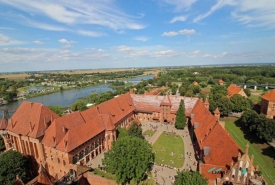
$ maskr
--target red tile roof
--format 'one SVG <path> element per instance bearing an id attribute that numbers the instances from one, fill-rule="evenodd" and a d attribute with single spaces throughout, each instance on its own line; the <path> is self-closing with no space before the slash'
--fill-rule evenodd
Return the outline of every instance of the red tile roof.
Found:
<path id="1" fill-rule="evenodd" d="M 204 177 L 208 179 L 210 180 L 208 181 L 212 181 L 222 176 L 221 175 L 220 173 L 214 173 L 215 171 L 216 170 L 220 168 L 222 168 L 221 172 L 222 171 L 226 170 L 225 169 L 225 167 L 223 166 L 214 165 L 210 164 L 200 164 L 200 173 L 203 174 Z M 207 172 L 211 169 L 212 169 L 214 168 L 216 169 L 210 172 Z"/>
<path id="2" fill-rule="evenodd" d="M 24 101 L 19 107 L 10 119 L 10 124 L 8 124 L 7 129 L 8 130 L 20 135 L 28 136 L 34 138 L 38 138 L 44 135 L 44 133 L 47 127 L 51 122 L 54 119 L 59 117 L 47 107 L 40 103 L 37 103 Z"/>
<path id="3" fill-rule="evenodd" d="M 169 95 L 168 95 L 164 96 L 164 97 L 160 104 L 161 106 L 165 105 L 166 106 L 172 106 L 172 105 Z"/>
<path id="4" fill-rule="evenodd" d="M 106 130 L 115 130 L 115 124 L 122 120 L 127 115 L 134 111 L 134 106 L 130 95 L 131 94 L 127 93 L 102 103 L 89 109 L 82 112 L 75 112 L 71 114 L 66 115 L 55 120 L 52 124 L 47 130 L 44 137 L 42 143 L 47 146 L 52 147 L 56 147 L 56 149 L 65 152 L 69 152 L 80 145 L 92 138 L 98 134 Z"/>
<path id="5" fill-rule="evenodd" d="M 275 101 L 275 90 L 271 90 L 273 91 L 268 92 L 261 97 L 264 99 L 270 101 Z"/>
<path id="6" fill-rule="evenodd" d="M 227 97 L 229 98 L 236 94 L 238 94 L 241 90 L 241 88 L 233 84 L 231 84 L 227 89 Z"/>
<path id="7" fill-rule="evenodd" d="M 229 135 L 226 131 L 225 128 L 224 130 L 218 122 L 206 138 L 201 144 L 202 148 L 205 147 L 211 147 L 210 150 L 209 154 L 206 156 L 204 156 L 204 160 L 206 164 L 210 164 L 215 165 L 226 167 L 228 168 L 231 165 L 232 161 L 236 162 L 236 158 L 240 151 L 242 154 L 242 151 L 238 145 L 235 142 Z"/>
<path id="8" fill-rule="evenodd" d="M 83 118 L 80 113 L 81 112 L 74 112 L 70 114 L 68 114 L 53 121 L 53 122 L 50 126 L 46 131 L 44 137 L 42 141 L 43 144 L 50 147 L 55 147 L 62 139 L 66 134 L 66 131 L 73 129 L 78 126 L 84 124 L 85 122 Z"/>
<path id="9" fill-rule="evenodd" d="M 149 95 L 145 95 L 131 94 L 131 97 L 132 99 L 136 110 L 141 111 L 156 112 L 160 112 L 160 106 L 165 97 L 163 96 Z M 169 98 L 172 105 L 171 106 L 171 113 L 176 113 L 178 109 L 180 102 L 182 99 L 184 100 L 186 115 L 190 116 L 190 114 L 194 106 L 198 99 L 199 98 L 186 97 L 169 95 Z"/>
<path id="10" fill-rule="evenodd" d="M 201 92 L 205 94 L 209 94 L 211 91 L 212 90 L 202 89 Z"/>
<path id="11" fill-rule="evenodd" d="M 105 125 L 109 124 L 103 122 L 106 121 L 104 122 L 109 121 L 108 117 L 106 120 L 106 116 L 109 117 L 108 115 L 101 115 L 90 121 L 88 122 L 80 125 L 74 128 L 68 130 L 66 134 L 61 140 L 56 147 L 57 150 L 65 152 L 69 152 L 71 151 L 82 144 L 91 139 L 100 133 L 104 131 L 105 131 Z"/>
<path id="12" fill-rule="evenodd" d="M 156 88 L 154 89 L 145 93 L 147 95 L 158 95 L 159 94 L 167 88 L 163 86 L 164 87 Z"/>
<path id="13" fill-rule="evenodd" d="M 8 121 L 6 117 L 3 117 L 0 122 L 0 130 L 5 130 L 8 124 Z"/>
<path id="14" fill-rule="evenodd" d="M 205 134 L 206 136 L 209 132 L 211 128 L 213 128 L 216 123 L 216 119 L 205 107 L 201 100 L 198 100 L 193 109 L 191 113 L 191 123 L 194 127 L 195 129 L 194 131 L 196 135 L 199 145 L 201 140 L 202 142 L 205 138 Z"/>

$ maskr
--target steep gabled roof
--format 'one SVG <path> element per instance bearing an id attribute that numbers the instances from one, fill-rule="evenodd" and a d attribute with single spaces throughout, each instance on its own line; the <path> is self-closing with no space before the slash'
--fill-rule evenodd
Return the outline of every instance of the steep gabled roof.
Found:
<path id="1" fill-rule="evenodd" d="M 238 94 L 241 90 L 241 88 L 233 84 L 231 84 L 227 89 L 227 97 L 229 98 L 236 94 Z"/>
<path id="2" fill-rule="evenodd" d="M 191 113 L 192 116 L 193 114 L 193 118 L 191 115 L 191 122 L 194 126 L 196 122 L 197 124 L 197 126 L 194 131 L 195 133 L 199 144 L 205 139 L 205 135 L 207 135 L 208 134 L 210 130 L 216 123 L 216 119 L 205 107 L 203 103 L 199 100 L 198 100 L 193 109 Z"/>
<path id="3" fill-rule="evenodd" d="M 217 123 L 209 134 L 206 138 L 202 143 L 201 146 L 203 147 L 208 146 L 206 147 L 211 147 L 209 152 L 207 156 L 204 156 L 204 160 L 206 164 L 210 164 L 215 165 L 226 167 L 228 168 L 231 165 L 232 161 L 236 162 L 236 158 L 240 151 L 242 154 L 242 150 L 240 148 L 224 129 L 222 128 L 220 124 Z"/>
<path id="4" fill-rule="evenodd" d="M 38 138 L 44 135 L 44 133 L 47 127 L 51 122 L 54 119 L 58 118 L 59 116 L 57 115 L 47 107 L 40 103 L 30 102 L 24 101 L 19 107 L 10 119 L 10 124 L 8 124 L 7 129 L 8 130 L 20 135 L 28 136 L 34 138 Z"/>
<path id="5" fill-rule="evenodd" d="M 8 125 L 8 121 L 6 117 L 3 117 L 0 122 L 0 130 L 5 130 Z"/>
<path id="6" fill-rule="evenodd" d="M 71 151 L 82 144 L 96 136 L 98 134 L 102 132 L 106 129 L 104 125 L 108 125 L 108 123 L 104 123 L 104 121 L 107 122 L 109 121 L 108 118 L 106 120 L 106 116 L 99 115 L 94 119 L 93 120 L 68 130 L 65 135 L 57 145 L 56 148 L 57 150 L 65 152 L 69 152 Z"/>
<path id="7" fill-rule="evenodd" d="M 46 131 L 44 137 L 42 141 L 43 144 L 50 147 L 55 147 L 62 139 L 65 136 L 66 132 L 67 131 L 72 129 L 76 127 L 85 123 L 84 119 L 83 118 L 80 113 L 80 112 L 77 111 L 59 118 L 53 121 L 53 122 Z"/>
<path id="8" fill-rule="evenodd" d="M 275 90 L 270 90 L 272 91 L 268 92 L 262 96 L 262 100 L 263 99 L 270 101 L 275 101 Z"/>
<path id="9" fill-rule="evenodd" d="M 164 97 L 160 104 L 161 106 L 165 105 L 163 106 L 172 106 L 172 105 L 169 95 L 168 95 L 164 96 Z"/>

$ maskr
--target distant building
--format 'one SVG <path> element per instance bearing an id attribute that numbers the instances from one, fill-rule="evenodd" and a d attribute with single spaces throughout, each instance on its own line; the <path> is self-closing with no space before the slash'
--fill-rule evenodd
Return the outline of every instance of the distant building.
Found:
<path id="1" fill-rule="evenodd" d="M 267 93 L 262 96 L 261 105 L 261 113 L 266 115 L 267 118 L 271 119 L 275 119 L 275 90 L 273 90 Z"/>
<path id="2" fill-rule="evenodd" d="M 193 84 L 194 85 L 196 86 L 200 84 L 196 81 L 194 81 Z"/>
<path id="3" fill-rule="evenodd" d="M 224 85 L 224 82 L 221 78 L 218 83 L 220 84 L 218 85 Z"/>
<path id="4" fill-rule="evenodd" d="M 231 84 L 227 89 L 227 97 L 230 98 L 234 95 L 237 94 L 239 94 L 244 97 L 247 98 L 247 96 L 243 89 L 244 88 L 239 87 L 234 84 Z"/>

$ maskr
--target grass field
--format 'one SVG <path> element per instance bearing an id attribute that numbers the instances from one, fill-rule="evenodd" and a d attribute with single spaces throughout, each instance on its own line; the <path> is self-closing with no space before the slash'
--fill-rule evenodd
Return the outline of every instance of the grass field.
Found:
<path id="1" fill-rule="evenodd" d="M 245 151 L 245 147 L 248 142 L 249 146 L 249 156 L 254 155 L 254 165 L 259 165 L 259 169 L 262 173 L 268 184 L 275 184 L 275 149 L 267 144 L 263 144 L 258 142 L 255 142 L 255 137 L 257 136 L 250 136 L 250 135 L 243 132 L 240 127 L 236 126 L 235 122 L 234 124 L 234 119 L 230 119 L 224 118 L 226 119 L 221 119 L 226 122 L 226 126 L 225 124 L 226 129 L 229 133 L 242 149 L 244 151 Z"/>
<path id="2" fill-rule="evenodd" d="M 257 104 L 260 100 L 261 99 L 259 95 L 250 94 L 252 95 L 248 98 L 251 99 L 254 104 Z"/>
<path id="3" fill-rule="evenodd" d="M 143 133 L 144 137 L 145 135 L 150 136 L 155 135 L 153 134 L 157 131 L 147 130 Z"/>
<path id="4" fill-rule="evenodd" d="M 156 152 L 155 158 L 155 162 L 159 164 L 163 164 L 179 168 L 183 166 L 184 158 L 184 145 L 182 138 L 176 135 L 178 137 L 176 137 L 172 134 L 166 135 L 165 132 L 163 132 L 153 146 L 153 151 Z M 175 154 L 171 155 L 172 151 Z M 181 153 L 183 156 L 183 157 L 181 157 Z"/>

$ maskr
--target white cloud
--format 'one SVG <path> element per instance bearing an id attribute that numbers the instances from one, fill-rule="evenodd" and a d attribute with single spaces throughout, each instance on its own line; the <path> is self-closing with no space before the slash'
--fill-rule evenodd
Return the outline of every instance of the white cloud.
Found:
<path id="1" fill-rule="evenodd" d="M 218 0 L 216 4 L 210 8 L 210 9 L 207 13 L 203 14 L 200 15 L 196 17 L 193 21 L 193 22 L 197 22 L 207 17 L 217 10 L 227 5 L 235 5 L 235 0 Z"/>
<path id="2" fill-rule="evenodd" d="M 25 43 L 24 42 L 14 39 L 11 38 L 5 35 L 0 33 L 0 46 L 16 45 L 17 45 Z"/>
<path id="3" fill-rule="evenodd" d="M 179 11 L 190 8 L 191 5 L 197 1 L 198 0 L 163 0 L 161 1 L 167 4 L 175 6 L 175 11 Z"/>
<path id="4" fill-rule="evenodd" d="M 202 57 L 206 58 L 222 58 L 228 56 L 228 53 L 226 52 L 224 52 L 220 55 L 219 55 L 206 54 Z"/>
<path id="5" fill-rule="evenodd" d="M 158 58 L 162 58 L 171 57 L 178 56 L 180 53 L 173 50 L 165 50 L 161 51 L 158 51 L 151 54 L 151 57 Z"/>
<path id="6" fill-rule="evenodd" d="M 38 40 L 34 40 L 36 41 L 33 41 L 33 43 L 39 45 L 44 44 L 44 43 Z"/>
<path id="7" fill-rule="evenodd" d="M 105 35 L 105 34 L 97 32 L 89 31 L 82 30 L 78 30 L 77 33 L 81 35 L 92 37 L 100 37 Z"/>
<path id="8" fill-rule="evenodd" d="M 129 52 L 133 50 L 131 48 L 124 45 L 122 45 L 118 47 L 118 51 L 121 52 Z"/>
<path id="9" fill-rule="evenodd" d="M 217 0 L 216 4 L 213 5 L 206 13 L 198 15 L 198 16 L 194 18 L 193 22 L 198 22 L 203 19 L 204 19 L 212 14 L 219 9 L 220 9 L 226 6 L 231 6 L 233 7 L 233 11 L 231 13 L 232 18 L 233 18 L 238 21 L 249 26 L 262 26 L 274 28 L 275 26 L 275 5 L 274 0 L 221 0 Z"/>
<path id="10" fill-rule="evenodd" d="M 179 21 L 183 22 L 187 20 L 187 16 L 177 16 L 173 18 L 169 23 L 171 23 L 171 24 L 176 22 Z"/>
<path id="11" fill-rule="evenodd" d="M 69 44 L 65 44 L 67 45 L 62 46 L 62 49 L 69 49 L 73 48 L 73 45 Z"/>
<path id="12" fill-rule="evenodd" d="M 9 63 L 36 63 L 40 65 L 41 63 L 50 62 L 54 62 L 52 63 L 58 62 L 58 63 L 62 62 L 71 61 L 73 62 L 78 61 L 89 61 L 92 59 L 91 58 L 95 60 L 102 60 L 110 57 L 109 53 L 103 52 L 99 52 L 96 50 L 85 50 L 81 52 L 74 52 L 66 49 L 62 50 L 58 49 L 33 48 L 32 48 L 4 48 L 0 49 L 0 55 L 3 57 L 0 57 L 0 63 L 4 63 L 2 62 Z"/>
<path id="13" fill-rule="evenodd" d="M 201 51 L 200 50 L 197 50 L 193 51 L 193 55 L 194 53 L 195 55 L 200 53 Z"/>
<path id="14" fill-rule="evenodd" d="M 141 41 L 145 42 L 149 40 L 149 38 L 148 37 L 140 36 L 141 37 L 137 37 L 133 38 L 134 40 Z"/>
<path id="15" fill-rule="evenodd" d="M 172 31 L 168 32 L 164 32 L 161 36 L 166 36 L 170 37 L 180 35 L 191 35 L 196 33 L 197 32 L 193 29 L 187 30 L 189 29 L 185 29 L 181 30 L 177 31 L 179 32 Z"/>
<path id="16" fill-rule="evenodd" d="M 69 44 L 70 42 L 63 38 L 64 39 L 62 39 L 57 40 L 61 43 Z"/>
<path id="17" fill-rule="evenodd" d="M 59 0 L 58 2 L 52 1 L 41 1 L 23 0 L 25 1 L 17 0 L 10 1 L 8 0 L 1 0 L 0 3 L 5 4 L 17 9 L 26 13 L 25 16 L 30 15 L 29 18 L 28 25 L 42 29 L 59 31 L 68 30 L 72 30 L 78 25 L 96 25 L 102 27 L 106 27 L 110 28 L 114 30 L 125 29 L 132 29 L 137 30 L 142 29 L 146 27 L 146 25 L 139 23 L 138 19 L 143 17 L 143 15 L 134 16 L 128 15 L 122 11 L 116 6 L 114 1 L 110 0 L 99 0 L 87 1 L 81 0 L 77 1 L 73 0 Z M 62 24 L 64 28 L 59 28 L 56 26 L 52 27 L 41 22 L 35 22 L 34 19 L 38 16 L 47 18 L 56 22 L 53 24 Z M 2 13 L 2 18 L 13 18 L 12 20 L 17 22 L 21 22 L 23 18 L 20 14 L 21 20 L 19 20 L 13 17 L 14 15 Z"/>
<path id="18" fill-rule="evenodd" d="M 212 58 L 212 55 L 208 54 L 206 54 L 202 57 L 207 58 Z"/>
<path id="19" fill-rule="evenodd" d="M 275 18 L 274 20 L 275 14 L 275 4 L 273 0 L 263 0 L 259 1 L 255 0 L 241 0 L 243 1 L 238 1 L 235 11 L 232 12 L 232 17 L 238 21 L 244 24 L 248 24 L 250 26 L 264 26 L 274 28 L 275 26 Z"/>

